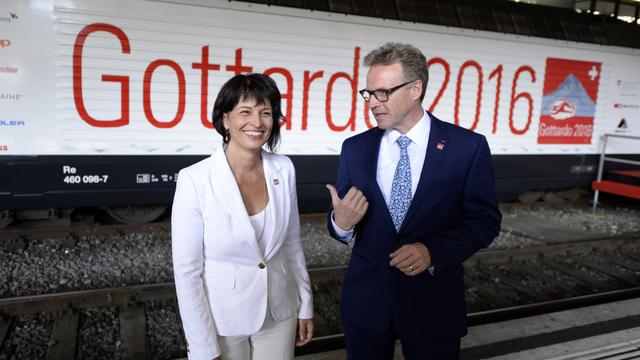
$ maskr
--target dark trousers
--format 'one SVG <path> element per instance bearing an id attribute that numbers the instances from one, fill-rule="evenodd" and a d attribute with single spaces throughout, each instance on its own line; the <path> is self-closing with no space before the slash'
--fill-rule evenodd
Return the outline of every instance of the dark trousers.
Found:
<path id="1" fill-rule="evenodd" d="M 358 326 L 343 320 L 343 327 L 345 335 L 347 348 L 348 360 L 394 360 L 395 342 L 399 337 L 402 347 L 402 352 L 405 360 L 458 360 L 460 351 L 460 338 L 446 339 L 433 339 L 429 337 L 414 333 L 409 336 L 398 336 L 399 332 L 392 328 L 382 332 L 376 332 Z"/>

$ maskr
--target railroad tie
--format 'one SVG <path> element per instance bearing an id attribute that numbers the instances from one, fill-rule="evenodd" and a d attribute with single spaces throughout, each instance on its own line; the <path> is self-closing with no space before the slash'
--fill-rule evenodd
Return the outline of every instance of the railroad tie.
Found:
<path id="1" fill-rule="evenodd" d="M 584 266 L 605 274 L 610 277 L 618 280 L 629 285 L 637 285 L 638 282 L 631 277 L 610 267 L 608 268 L 604 266 L 595 263 L 589 262 L 583 259 L 579 258 L 575 258 L 574 261 Z"/>
<path id="2" fill-rule="evenodd" d="M 75 359 L 76 353 L 78 326 L 79 314 L 75 311 L 70 311 L 60 314 L 55 320 L 52 331 L 47 353 L 47 360 L 59 360 Z"/>
<path id="3" fill-rule="evenodd" d="M 545 282 L 547 286 L 553 287 L 553 291 L 557 293 L 565 293 L 567 290 L 567 284 L 560 281 L 551 276 L 545 274 L 539 269 L 534 270 L 530 268 L 523 265 L 517 265 L 513 267 L 516 271 L 525 273 L 531 277 L 539 280 Z"/>
<path id="4" fill-rule="evenodd" d="M 640 273 L 640 265 L 624 259 L 616 258 L 610 255 L 603 255 L 604 260 L 609 261 L 607 262 L 613 263 L 637 273 Z"/>
<path id="5" fill-rule="evenodd" d="M 123 359 L 128 360 L 146 360 L 150 359 L 149 342 L 147 331 L 146 319 L 146 315 L 144 306 L 138 305 L 132 305 L 121 308 L 119 313 L 120 327 L 120 333 L 123 351 Z"/>
<path id="6" fill-rule="evenodd" d="M 8 318 L 0 317 L 0 348 L 2 348 L 5 338 L 8 334 L 8 330 L 11 324 L 11 318 Z"/>
<path id="7" fill-rule="evenodd" d="M 466 288 L 474 288 L 475 290 L 480 296 L 502 308 L 510 307 L 514 305 L 503 298 L 498 296 L 495 291 L 492 290 L 477 282 L 467 275 L 464 280 Z"/>
<path id="8" fill-rule="evenodd" d="M 529 297 L 537 301 L 546 301 L 551 299 L 551 297 L 536 290 L 531 287 L 523 285 L 520 281 L 512 277 L 511 275 L 487 268 L 482 268 L 481 271 L 486 273 L 490 275 L 495 278 L 499 278 L 503 283 L 519 292 L 524 294 Z"/>
<path id="9" fill-rule="evenodd" d="M 544 265 L 548 266 L 568 275 L 585 283 L 589 285 L 598 290 L 602 291 L 611 287 L 604 282 L 600 280 L 587 275 L 575 269 L 571 268 L 556 261 L 552 259 L 545 259 L 543 262 Z"/>

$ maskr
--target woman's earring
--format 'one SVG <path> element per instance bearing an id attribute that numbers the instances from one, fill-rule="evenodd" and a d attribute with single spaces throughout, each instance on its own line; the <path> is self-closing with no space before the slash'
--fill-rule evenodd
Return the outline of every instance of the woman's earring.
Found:
<path id="1" fill-rule="evenodd" d="M 229 143 L 230 139 L 230 133 L 228 127 L 227 129 L 226 127 L 225 132 L 223 139 L 224 143 Z"/>

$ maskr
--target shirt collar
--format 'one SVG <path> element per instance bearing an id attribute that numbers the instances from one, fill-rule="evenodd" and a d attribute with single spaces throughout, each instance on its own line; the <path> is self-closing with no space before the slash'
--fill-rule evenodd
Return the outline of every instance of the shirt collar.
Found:
<path id="1" fill-rule="evenodd" d="M 425 111 L 422 118 L 405 134 L 410 140 L 421 148 L 426 147 L 430 130 L 431 121 L 430 117 L 426 111 Z M 394 129 L 386 129 L 385 135 L 393 145 L 396 141 L 402 134 Z"/>

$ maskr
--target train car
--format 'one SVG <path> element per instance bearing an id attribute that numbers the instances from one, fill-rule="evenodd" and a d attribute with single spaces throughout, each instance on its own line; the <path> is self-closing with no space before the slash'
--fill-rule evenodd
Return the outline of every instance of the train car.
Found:
<path id="1" fill-rule="evenodd" d="M 496 168 L 497 192 L 502 199 L 511 199 L 528 190 L 586 187 L 595 177 L 603 133 L 640 135 L 640 44 L 608 41 L 606 32 L 591 30 L 590 42 L 583 41 L 579 25 L 560 28 L 563 38 L 558 40 L 550 13 L 538 14 L 547 31 L 543 35 L 532 16 L 524 24 L 520 15 L 491 10 L 493 26 L 482 15 L 484 10 L 459 2 L 452 21 L 445 1 L 395 1 L 392 10 L 377 6 L 371 9 L 360 6 L 361 1 L 291 1 L 296 7 L 223 0 L 128 1 L 110 0 L 4 0 L 0 5 L 0 220 L 4 224 L 20 218 L 56 217 L 80 207 L 103 208 L 122 222 L 146 222 L 160 215 L 171 202 L 178 170 L 207 156 L 223 143 L 211 124 L 212 103 L 221 85 L 235 73 L 265 72 L 276 80 L 282 93 L 285 119 L 279 153 L 289 155 L 296 165 L 300 207 L 303 212 L 325 211 L 329 200 L 324 184 L 334 181 L 342 140 L 376 125 L 358 91 L 365 86 L 366 71 L 361 62 L 366 53 L 388 41 L 406 42 L 421 48 L 428 58 L 430 77 L 424 107 L 436 116 L 487 136 Z M 640 156 L 640 142 L 613 138 L 606 151 L 634 160 Z M 436 6 L 438 24 L 429 24 L 429 4 Z M 469 26 L 464 9 L 471 9 L 476 22 Z M 626 34 L 639 34 L 634 24 Z"/>

